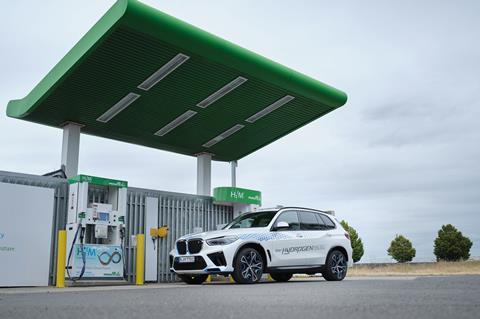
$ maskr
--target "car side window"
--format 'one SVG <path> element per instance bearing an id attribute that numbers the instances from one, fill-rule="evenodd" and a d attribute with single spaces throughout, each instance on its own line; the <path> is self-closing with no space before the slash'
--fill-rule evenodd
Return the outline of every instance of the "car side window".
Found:
<path id="1" fill-rule="evenodd" d="M 315 214 L 315 218 L 316 217 L 318 222 L 320 226 L 321 231 L 322 230 L 324 230 L 328 229 L 327 225 L 325 225 L 325 223 L 321 217 L 320 214 Z"/>
<path id="2" fill-rule="evenodd" d="M 288 211 L 281 213 L 275 222 L 275 229 L 279 222 L 286 222 L 289 224 L 289 228 L 281 229 L 283 231 L 287 231 L 298 230 L 300 229 L 300 225 L 297 212 L 295 211 Z"/>
<path id="3" fill-rule="evenodd" d="M 317 219 L 315 215 L 317 214 L 310 212 L 305 212 L 301 211 L 299 212 L 300 222 L 301 220 L 300 226 L 302 230 L 320 230 L 324 229 L 323 221 L 321 224 Z"/>
<path id="4" fill-rule="evenodd" d="M 320 214 L 316 215 L 321 218 L 326 226 L 326 229 L 334 229 L 335 227 L 335 225 L 333 221 L 328 217 L 324 215 Z"/>

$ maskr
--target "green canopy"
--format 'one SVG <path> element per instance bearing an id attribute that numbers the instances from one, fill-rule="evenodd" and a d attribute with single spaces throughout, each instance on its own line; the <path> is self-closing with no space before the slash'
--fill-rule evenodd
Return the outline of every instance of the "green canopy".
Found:
<path id="1" fill-rule="evenodd" d="M 224 40 L 134 0 L 119 0 L 41 81 L 24 99 L 10 101 L 7 108 L 8 116 L 59 128 L 69 122 L 81 124 L 84 133 L 189 155 L 207 152 L 213 154 L 213 160 L 226 161 L 237 160 L 343 105 L 348 100 L 345 93 Z"/>

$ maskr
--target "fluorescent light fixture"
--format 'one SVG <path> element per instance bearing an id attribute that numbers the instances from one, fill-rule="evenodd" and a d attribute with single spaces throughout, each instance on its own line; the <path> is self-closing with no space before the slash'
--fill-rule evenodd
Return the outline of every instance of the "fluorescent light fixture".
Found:
<path id="1" fill-rule="evenodd" d="M 210 147 L 225 139 L 243 128 L 244 128 L 244 125 L 238 124 L 231 128 L 204 144 L 203 143 L 203 147 L 209 148 Z"/>
<path id="2" fill-rule="evenodd" d="M 205 108 L 235 89 L 247 81 L 247 79 L 243 77 L 240 76 L 235 79 L 214 93 L 209 96 L 205 99 L 196 105 L 199 107 L 204 108 Z"/>
<path id="3" fill-rule="evenodd" d="M 287 95 L 260 111 L 253 115 L 247 119 L 246 118 L 246 122 L 253 123 L 260 119 L 261 118 L 277 109 L 294 99 L 294 97 L 289 95 Z"/>
<path id="4" fill-rule="evenodd" d="M 197 112 L 190 110 L 186 111 L 186 112 L 179 116 L 171 122 L 166 125 L 156 132 L 155 135 L 159 136 L 163 136 L 170 132 L 172 130 L 179 126 L 195 115 L 197 114 Z"/>
<path id="5" fill-rule="evenodd" d="M 141 84 L 137 88 L 147 91 L 150 89 L 167 76 L 186 61 L 191 57 L 184 54 L 180 53 L 173 58 L 168 62 L 160 68 L 149 77 Z"/>
<path id="6" fill-rule="evenodd" d="M 98 116 L 97 121 L 105 123 L 109 122 L 111 119 L 117 115 L 131 104 L 137 99 L 141 96 L 138 94 L 133 93 L 129 93 L 119 101 L 113 106 L 109 109 L 103 114 L 99 117 Z"/>

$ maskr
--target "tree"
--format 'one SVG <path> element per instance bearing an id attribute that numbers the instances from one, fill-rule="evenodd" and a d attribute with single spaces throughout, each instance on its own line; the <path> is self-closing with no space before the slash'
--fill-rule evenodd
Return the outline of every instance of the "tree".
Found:
<path id="1" fill-rule="evenodd" d="M 434 242 L 434 254 L 436 255 L 437 261 L 441 260 L 448 261 L 452 261 L 465 260 L 469 259 L 470 255 L 470 250 L 472 246 L 472 241 L 467 237 L 463 236 L 461 232 L 451 224 L 447 224 L 442 226 L 438 232 L 438 236 Z"/>
<path id="2" fill-rule="evenodd" d="M 411 241 L 405 237 L 401 235 L 396 235 L 395 239 L 391 242 L 390 246 L 387 251 L 390 256 L 398 262 L 402 263 L 411 261 L 416 255 L 416 251 L 413 247 Z"/>
<path id="3" fill-rule="evenodd" d="M 364 250 L 363 243 L 357 232 L 353 227 L 349 226 L 347 222 L 343 220 L 342 219 L 341 224 L 343 227 L 349 234 L 350 239 L 352 248 L 352 256 L 353 262 L 358 262 L 364 254 Z"/>

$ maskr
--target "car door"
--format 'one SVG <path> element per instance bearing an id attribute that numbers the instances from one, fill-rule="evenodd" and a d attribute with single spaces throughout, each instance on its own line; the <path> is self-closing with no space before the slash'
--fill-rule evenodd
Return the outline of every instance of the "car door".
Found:
<path id="1" fill-rule="evenodd" d="M 335 231 L 336 226 L 334 222 L 327 215 L 318 213 L 316 216 L 319 222 L 323 224 L 323 234 L 326 234 L 322 238 L 321 245 L 326 248 L 321 251 L 321 264 L 324 264 L 328 253 L 329 249 L 337 244 L 338 240 L 338 236 L 344 236 L 344 232 L 339 232 Z"/>
<path id="2" fill-rule="evenodd" d="M 295 210 L 289 210 L 281 213 L 274 222 L 271 231 L 271 240 L 265 243 L 266 248 L 268 249 L 272 257 L 269 266 L 272 267 L 297 266 L 304 266 L 307 260 L 302 250 L 305 244 L 301 229 L 297 211 Z M 281 221 L 289 223 L 289 228 L 276 230 L 276 225 Z"/>
<path id="3" fill-rule="evenodd" d="M 301 234 L 305 247 L 303 253 L 306 265 L 315 266 L 324 264 L 326 253 L 328 238 L 328 234 L 327 227 L 321 218 L 319 218 L 319 214 L 307 211 L 299 211 L 298 214 L 300 222 Z"/>

